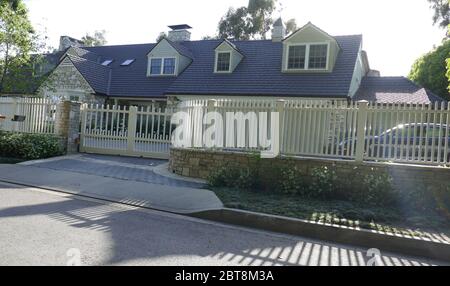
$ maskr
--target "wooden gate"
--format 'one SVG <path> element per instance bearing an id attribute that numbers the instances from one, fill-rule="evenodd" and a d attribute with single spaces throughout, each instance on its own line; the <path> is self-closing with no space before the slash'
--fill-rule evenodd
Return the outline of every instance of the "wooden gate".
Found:
<path id="1" fill-rule="evenodd" d="M 173 110 L 169 109 L 156 108 L 155 106 L 151 106 L 143 107 L 84 105 L 81 110 L 82 114 L 80 151 L 87 153 L 144 157 L 160 159 L 168 159 L 173 127 L 170 122 Z"/>

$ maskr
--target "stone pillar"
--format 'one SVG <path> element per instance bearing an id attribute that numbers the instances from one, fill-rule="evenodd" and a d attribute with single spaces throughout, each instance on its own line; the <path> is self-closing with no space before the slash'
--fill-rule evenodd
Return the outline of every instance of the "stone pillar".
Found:
<path id="1" fill-rule="evenodd" d="M 65 151 L 69 154 L 78 152 L 78 148 L 80 135 L 79 133 L 81 113 L 80 111 L 81 107 L 81 103 L 67 101 L 63 101 L 57 105 L 55 125 L 55 134 L 61 138 L 62 145 Z"/>

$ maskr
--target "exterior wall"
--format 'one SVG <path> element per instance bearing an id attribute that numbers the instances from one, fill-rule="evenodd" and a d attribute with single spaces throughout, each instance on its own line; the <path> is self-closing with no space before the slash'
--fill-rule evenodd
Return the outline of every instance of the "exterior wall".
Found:
<path id="1" fill-rule="evenodd" d="M 299 73 L 324 72 L 332 72 L 339 52 L 339 47 L 336 41 L 331 37 L 325 34 L 312 26 L 308 26 L 301 30 L 300 31 L 286 39 L 283 43 L 283 48 L 282 71 L 285 72 Z M 292 71 L 286 70 L 287 61 L 288 53 L 288 49 L 289 45 L 294 44 L 307 44 L 310 43 L 329 43 L 328 66 L 328 70 L 318 71 L 317 70 L 311 71 L 306 70 L 302 71 Z"/>
<path id="2" fill-rule="evenodd" d="M 154 57 L 158 58 L 171 57 L 176 58 L 176 76 L 185 70 L 192 60 L 189 58 L 182 55 L 177 52 L 167 40 L 163 39 L 148 55 L 147 75 L 150 76 L 150 58 Z M 166 75 L 160 75 L 163 76 L 168 76 Z"/>
<path id="3" fill-rule="evenodd" d="M 429 188 L 445 190 L 450 186 L 448 179 L 450 175 L 450 169 L 438 167 L 384 164 L 382 163 L 359 163 L 351 161 L 319 159 L 291 158 L 277 158 L 275 159 L 262 159 L 258 160 L 262 173 L 261 177 L 268 181 L 263 183 L 269 186 L 273 183 L 271 173 L 274 169 L 279 169 L 286 166 L 286 164 L 294 164 L 300 171 L 306 182 L 308 182 L 312 170 L 318 167 L 326 166 L 335 168 L 337 175 L 338 181 L 341 180 L 344 185 L 349 186 L 362 187 L 362 178 L 367 174 L 390 174 L 394 180 L 394 188 L 401 191 L 407 191 L 417 188 Z M 186 149 L 171 149 L 170 160 L 170 170 L 174 173 L 184 176 L 189 177 L 206 179 L 211 172 L 231 163 L 237 166 L 248 167 L 255 163 L 255 159 L 252 155 L 241 153 L 188 150 Z"/>
<path id="4" fill-rule="evenodd" d="M 349 97 L 351 98 L 355 95 L 359 88 L 363 78 L 368 71 L 367 71 L 365 66 L 364 65 L 363 54 L 362 47 L 360 47 L 360 48 L 353 75 L 349 92 Z"/>
<path id="5" fill-rule="evenodd" d="M 85 103 L 100 104 L 104 104 L 106 97 L 95 95 L 94 91 L 72 63 L 67 57 L 60 64 L 54 71 L 49 78 L 38 91 L 38 95 L 39 95 L 45 98 L 65 100 L 71 100 L 71 97 L 78 97 L 78 101 Z"/>
<path id="6" fill-rule="evenodd" d="M 221 99 L 228 100 L 281 100 L 321 100 L 346 101 L 346 99 L 340 98 L 325 98 L 309 97 L 311 98 L 305 97 L 285 97 L 263 96 L 230 96 L 222 95 L 224 96 L 212 95 L 168 95 L 168 97 L 177 97 L 180 101 L 195 100 L 217 100 Z"/>

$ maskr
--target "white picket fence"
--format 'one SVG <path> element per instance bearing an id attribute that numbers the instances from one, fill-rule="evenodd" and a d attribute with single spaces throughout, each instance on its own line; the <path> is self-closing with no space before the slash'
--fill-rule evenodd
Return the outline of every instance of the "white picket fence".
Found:
<path id="1" fill-rule="evenodd" d="M 50 134 L 54 134 L 55 128 L 56 103 L 50 100 L 42 98 L 26 98 L 4 97 L 0 97 L 0 115 L 5 118 L 0 119 L 0 130 L 27 133 Z"/>
<path id="2" fill-rule="evenodd" d="M 259 125 L 270 127 L 271 112 L 280 112 L 280 147 L 282 155 L 355 160 L 360 161 L 381 161 L 417 164 L 446 165 L 450 164 L 450 104 L 421 105 L 401 104 L 387 105 L 363 102 L 304 100 L 289 100 L 285 101 L 263 100 L 191 100 L 183 103 L 180 109 L 190 115 L 191 121 L 189 133 L 192 133 L 192 147 L 202 149 L 206 148 L 203 139 L 205 132 L 211 125 L 204 124 L 202 118 L 206 112 L 217 112 L 224 118 L 228 112 L 241 112 L 245 114 L 253 111 L 261 119 L 260 112 L 268 112 L 266 120 L 258 120 L 258 127 L 250 131 L 248 123 L 236 125 L 234 134 L 228 134 L 226 125 L 218 138 L 223 141 L 223 148 L 214 148 L 223 150 L 253 151 L 265 148 L 254 148 L 255 139 L 259 146 L 265 146 L 262 140 L 261 131 L 268 134 L 271 139 L 270 130 L 265 130 Z M 228 148 L 231 141 L 235 143 L 236 148 Z"/>
<path id="3" fill-rule="evenodd" d="M 82 109 L 81 138 L 80 152 L 105 154 L 148 157 L 164 159 L 168 159 L 173 127 L 170 122 L 172 110 L 157 108 L 155 106 L 141 107 L 115 106 L 83 105 Z"/>

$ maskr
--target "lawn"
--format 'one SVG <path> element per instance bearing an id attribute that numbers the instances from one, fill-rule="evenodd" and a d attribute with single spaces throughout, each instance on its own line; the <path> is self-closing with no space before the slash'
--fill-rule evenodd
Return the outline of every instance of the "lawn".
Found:
<path id="1" fill-rule="evenodd" d="M 0 157 L 0 164 L 15 164 L 20 163 L 26 161 L 22 159 L 10 158 L 4 157 Z"/>
<path id="2" fill-rule="evenodd" d="M 284 195 L 283 194 L 251 191 L 245 191 L 228 188 L 214 188 L 213 190 L 222 201 L 226 207 L 250 211 L 296 218 L 316 222 L 334 224 L 353 227 L 359 227 L 364 229 L 375 230 L 399 234 L 426 237 L 430 235 L 429 233 L 442 233 L 450 236 L 450 222 L 446 219 L 434 213 L 426 214 L 409 210 L 402 213 L 401 208 L 375 207 L 370 207 L 360 204 L 341 201 L 325 201 L 310 199 L 305 199 L 298 196 Z"/>

